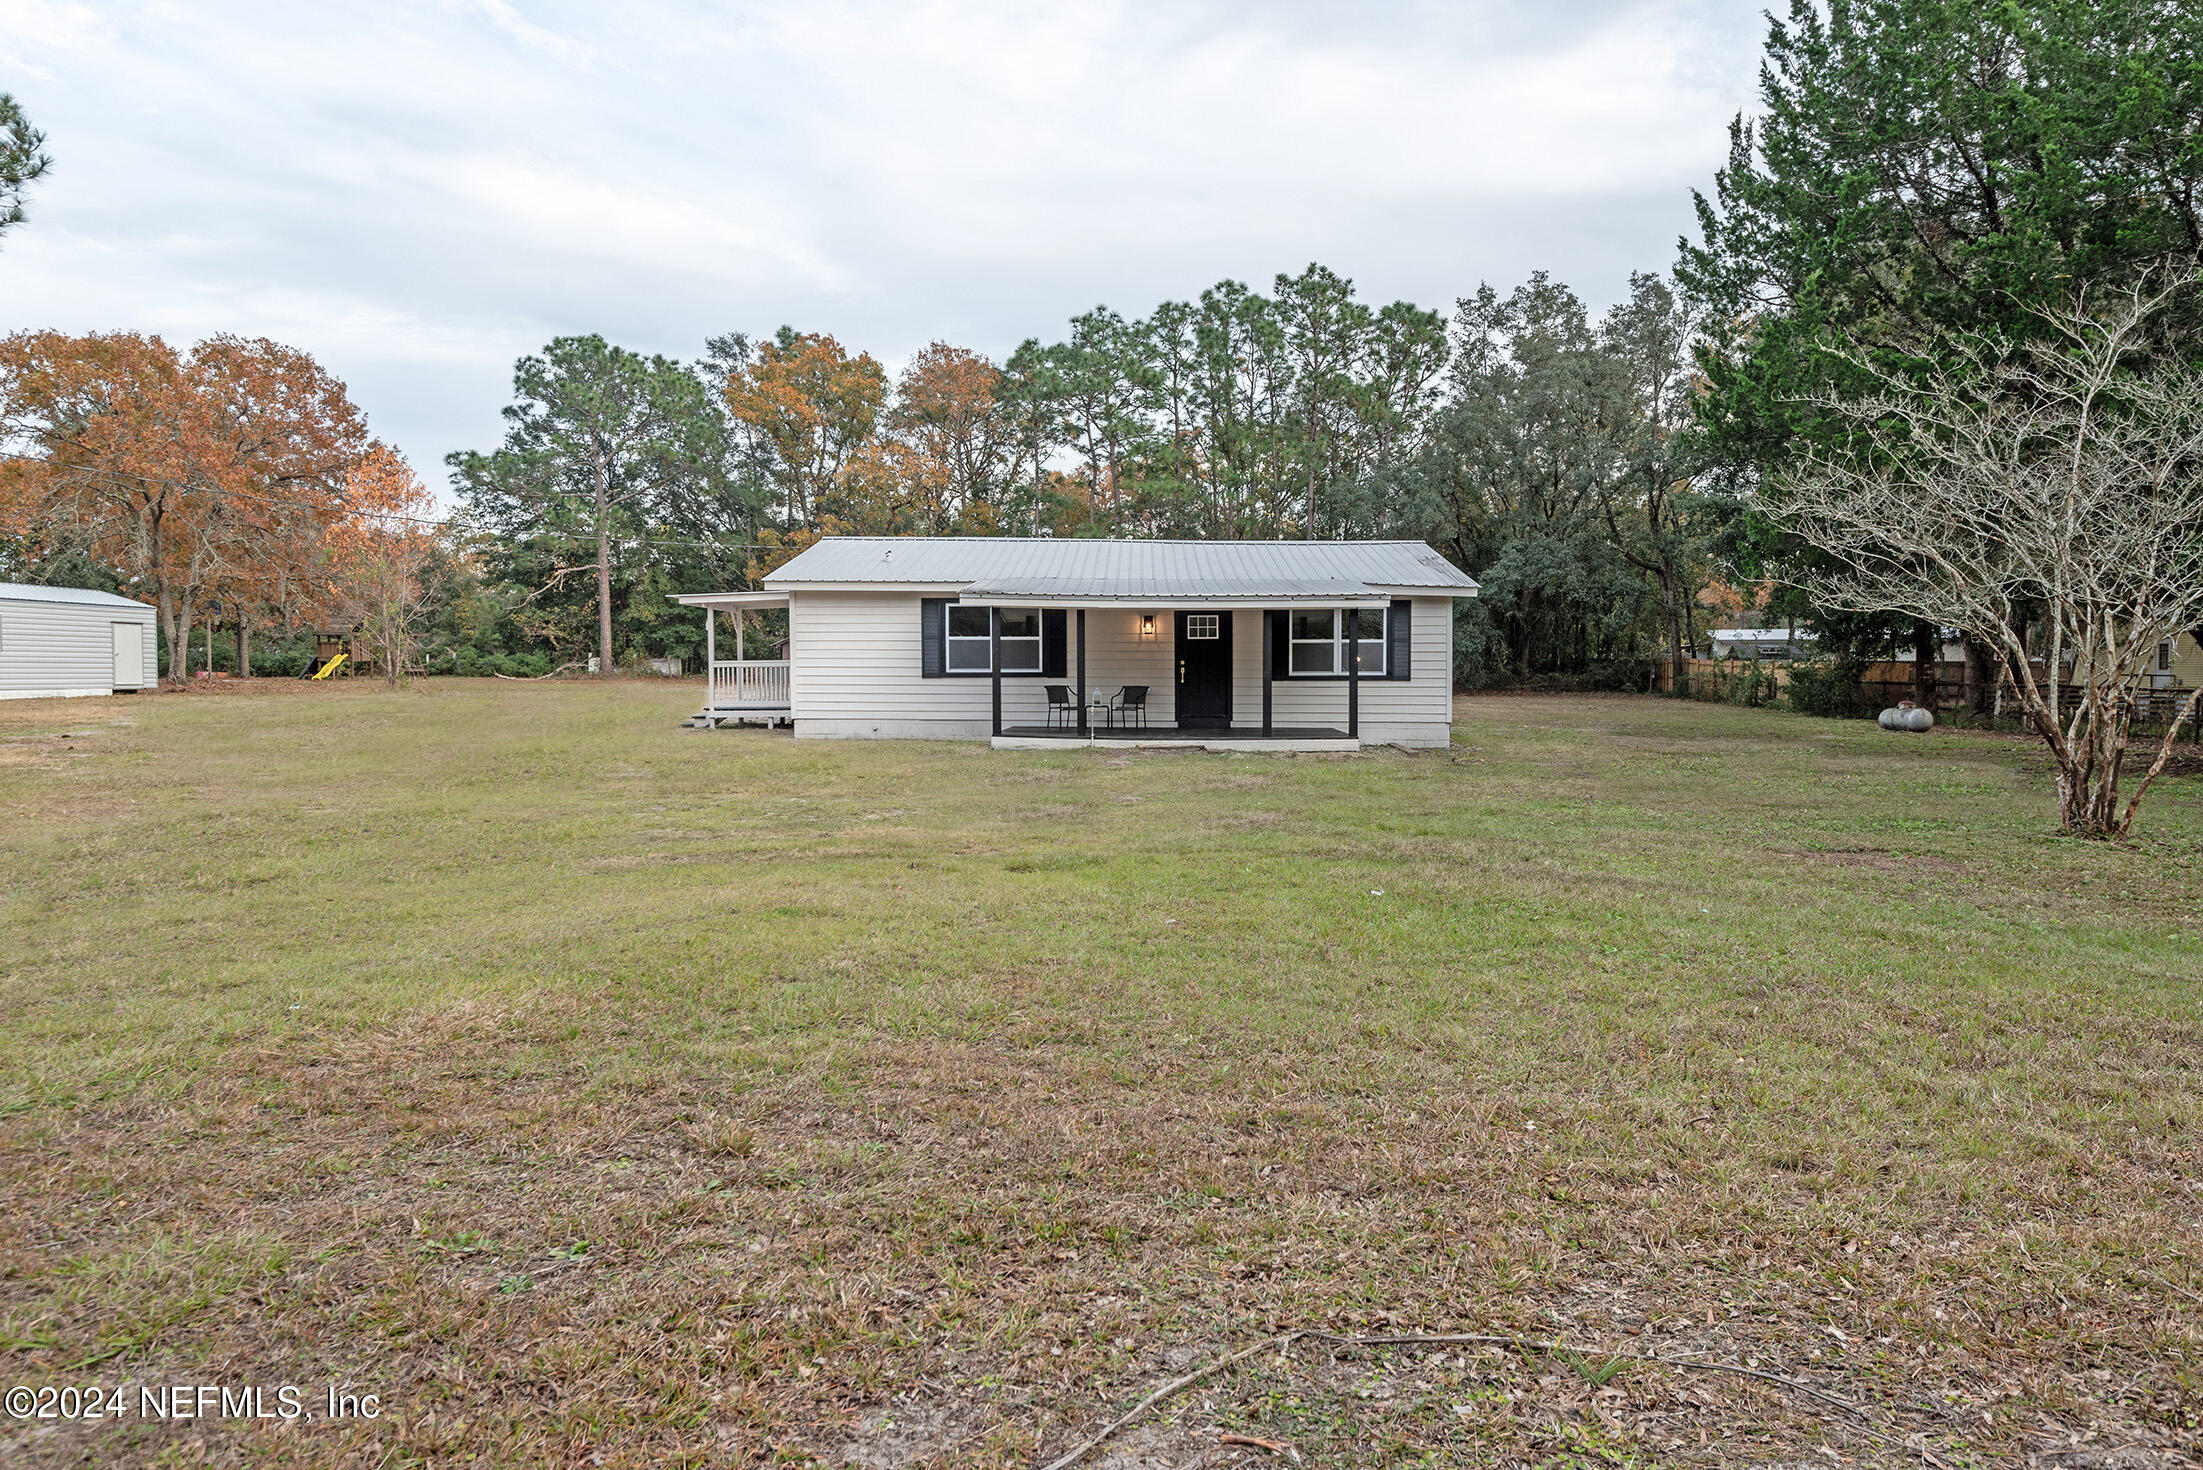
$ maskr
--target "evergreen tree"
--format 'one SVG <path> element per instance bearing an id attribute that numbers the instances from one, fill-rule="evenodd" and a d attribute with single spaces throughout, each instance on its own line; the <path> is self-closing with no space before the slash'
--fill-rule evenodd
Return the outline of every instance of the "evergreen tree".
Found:
<path id="1" fill-rule="evenodd" d="M 51 168 L 51 159 L 43 150 L 46 136 L 31 124 L 18 103 L 8 93 L 0 93 L 0 234 L 26 219 L 23 202 L 25 186 L 43 176 Z"/>
<path id="2" fill-rule="evenodd" d="M 658 539 L 672 542 L 671 527 L 700 539 L 727 529 L 726 517 L 740 502 L 730 489 L 725 427 L 703 382 L 670 358 L 634 354 L 594 336 L 556 338 L 543 352 L 517 361 L 505 445 L 491 454 L 457 451 L 446 458 L 473 522 L 495 534 L 502 574 L 531 583 L 538 594 L 555 595 L 582 567 L 573 561 L 577 551 L 593 557 L 596 639 L 601 673 L 614 667 L 615 568 L 624 549 Z"/>
<path id="3" fill-rule="evenodd" d="M 2171 255 L 2203 256 L 2203 9 L 2180 0 L 1834 0 L 1792 0 L 1786 19 L 1770 21 L 1758 118 L 1733 123 L 1730 154 L 1710 197 L 1698 196 L 1699 241 L 1683 241 L 1677 275 L 1698 309 L 1706 336 L 1697 430 L 1707 469 L 1733 496 L 1725 545 L 1744 571 L 1804 579 L 1815 555 L 1765 516 L 1764 484 L 1798 452 L 1800 437 L 1826 443 L 1847 431 L 1811 398 L 1859 392 L 1864 380 L 1831 349 L 1859 345 L 1877 362 L 1918 352 L 1921 342 L 1989 327 L 2025 336 L 2040 322 L 2036 309 L 2128 281 L 2140 267 Z M 1816 616 L 1826 643 L 1921 646 L 1923 674 L 1937 630 L 1904 616 Z"/>

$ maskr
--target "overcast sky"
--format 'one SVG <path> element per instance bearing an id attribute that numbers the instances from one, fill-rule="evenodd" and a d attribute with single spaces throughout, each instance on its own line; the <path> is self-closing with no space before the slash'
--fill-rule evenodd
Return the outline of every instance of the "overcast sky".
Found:
<path id="1" fill-rule="evenodd" d="M 560 334 L 596 331 L 623 345 L 693 359 L 708 334 L 795 324 L 896 364 L 937 337 L 1000 357 L 1029 335 L 1055 340 L 1069 316 L 1100 302 L 1133 316 L 1230 276 L 1259 286 L 1318 260 L 1354 280 L 1364 298 L 1446 308 L 1485 279 L 1505 288 L 1543 267 L 1601 306 L 1622 294 L 1631 269 L 1664 270 L 1755 83 L 1761 7 L 1732 0 L 1455 0 L 1451 3 L 1044 3 L 557 4 L 528 0 L 395 0 L 391 3 L 0 0 L 0 83 L 48 134 L 56 164 L 0 247 L 0 328 L 148 329 L 181 343 L 218 331 L 267 336 L 310 351 L 348 382 L 375 429 L 439 486 L 446 451 L 495 446 L 513 358 Z"/>

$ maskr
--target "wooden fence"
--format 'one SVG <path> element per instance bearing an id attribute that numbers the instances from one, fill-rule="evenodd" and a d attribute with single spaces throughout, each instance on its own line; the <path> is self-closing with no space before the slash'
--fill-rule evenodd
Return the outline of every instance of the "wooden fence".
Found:
<path id="1" fill-rule="evenodd" d="M 1688 658 L 1681 661 L 1682 671 L 1692 686 L 1722 689 L 1755 673 L 1762 678 L 1772 678 L 1774 688 L 1778 691 L 1787 684 L 1789 669 L 1783 662 L 1740 659 L 1715 660 Z M 1677 662 L 1669 658 L 1653 659 L 1653 690 L 1662 693 L 1675 693 Z"/>
<path id="2" fill-rule="evenodd" d="M 1864 665 L 1857 687 L 1861 712 L 1874 712 L 1910 699 L 1936 711 L 1949 712 L 1967 708 L 1966 665 L 1952 660 L 1935 664 L 1932 698 L 1920 700 L 1913 662 L 1885 661 Z M 1789 687 L 1793 666 L 1786 662 L 1743 659 L 1705 660 L 1685 659 L 1681 665 L 1694 693 L 1721 700 L 1765 704 L 1780 702 Z M 2179 712 L 2192 690 L 2183 686 L 2139 688 L 2134 693 L 2134 729 L 2162 731 Z M 1988 696 L 1989 707 L 2000 719 L 2021 720 L 2025 714 L 2019 696 L 1998 670 Z M 1652 684 L 1656 692 L 1674 693 L 1677 667 L 1672 659 L 1654 659 Z M 2072 683 L 2058 685 L 2060 709 L 2069 709 L 2079 701 L 2080 689 Z M 2196 740 L 2203 741 L 2203 705 L 2190 716 Z"/>

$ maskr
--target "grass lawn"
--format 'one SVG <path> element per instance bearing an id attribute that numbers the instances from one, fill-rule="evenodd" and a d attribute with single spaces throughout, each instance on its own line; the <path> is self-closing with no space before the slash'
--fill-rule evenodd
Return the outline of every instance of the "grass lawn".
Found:
<path id="1" fill-rule="evenodd" d="M 1293 1343 L 1176 1393 L 1087 1462 L 1124 1467 L 1293 1463 L 1242 1434 L 1324 1465 L 2191 1465 L 2203 1397 L 2203 776 L 2162 781 L 2124 848 L 2057 838 L 2042 763 L 2023 742 L 1626 697 L 1464 699 L 1452 751 L 1347 758 L 988 749 L 679 730 L 695 687 L 435 680 L 409 690 L 295 685 L 0 707 L 0 1386 L 131 1385 L 130 1413 L 93 1424 L 0 1419 L 0 1462 L 39 1465 L 1038 1465 L 1157 1385 L 1283 1330 L 1471 1332 L 1568 1342 L 1580 1354 Z M 279 1385 L 377 1395 L 376 1420 L 143 1419 L 142 1384 Z M 1614 1352 L 1721 1360 L 1822 1387 L 1858 1413 L 1771 1381 L 1610 1360 Z"/>

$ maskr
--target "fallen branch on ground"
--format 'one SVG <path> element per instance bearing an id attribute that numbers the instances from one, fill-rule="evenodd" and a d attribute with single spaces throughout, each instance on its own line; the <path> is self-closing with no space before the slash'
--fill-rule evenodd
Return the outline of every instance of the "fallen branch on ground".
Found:
<path id="1" fill-rule="evenodd" d="M 1766 1381 L 1808 1394 L 1864 1421 L 1867 1417 L 1863 1408 L 1801 1381 L 1744 1365 L 1599 1349 L 1587 1354 L 1690 1370 L 1727 1373 Z M 1367 1347 L 1384 1346 L 1490 1345 L 1574 1357 L 1579 1351 L 1561 1344 L 1500 1336 L 1473 1334 L 1453 1334 L 1343 1337 L 1312 1331 L 1303 1335 L 1341 1345 Z"/>
<path id="2" fill-rule="evenodd" d="M 493 677 L 517 682 L 534 681 L 554 677 L 562 673 L 585 667 L 581 662 L 572 662 L 558 666 L 542 676 L 513 676 L 493 672 Z"/>
<path id="3" fill-rule="evenodd" d="M 2143 1271 L 2142 1275 L 2167 1287 L 2192 1301 L 2203 1304 L 2203 1296 L 2176 1283 L 2155 1272 Z"/>
<path id="4" fill-rule="evenodd" d="M 1726 1373 L 1768 1382 L 1816 1398 L 1863 1422 L 1869 1434 L 1882 1439 L 1861 1407 L 1803 1381 L 1743 1365 L 1622 1351 L 1580 1350 L 1555 1342 L 1491 1334 L 1419 1334 L 1343 1336 L 1307 1327 L 1272 1336 L 1157 1388 L 1088 1439 L 1048 1464 L 1042 1470 L 1068 1470 L 1117 1432 L 1166 1399 L 1273 1346 L 1282 1352 L 1303 1338 L 1348 1347 L 1479 1345 L 1505 1347 L 1519 1352 L 1573 1356 L 1581 1353 L 1690 1371 Z"/>
<path id="5" fill-rule="evenodd" d="M 1310 1334 L 1310 1330 L 1302 1329 L 1261 1340 L 1252 1346 L 1159 1387 L 1087 1440 L 1050 1463 L 1044 1470 L 1066 1470 L 1099 1446 L 1118 1430 L 1139 1417 L 1154 1405 L 1182 1390 L 1248 1358 L 1274 1345 L 1281 1350 L 1299 1338 Z"/>
<path id="6" fill-rule="evenodd" d="M 1301 1458 L 1289 1443 L 1243 1434 L 1226 1432 L 1218 1435 L 1219 1446 L 1241 1446 L 1261 1448 L 1272 1453 L 1287 1455 L 1297 1463 Z"/>

